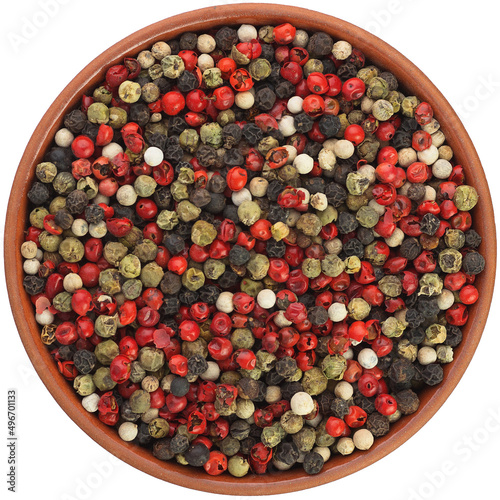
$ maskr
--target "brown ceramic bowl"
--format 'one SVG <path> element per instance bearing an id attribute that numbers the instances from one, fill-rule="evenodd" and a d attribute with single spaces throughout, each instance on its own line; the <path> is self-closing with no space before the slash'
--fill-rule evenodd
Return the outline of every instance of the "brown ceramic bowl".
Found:
<path id="1" fill-rule="evenodd" d="M 11 306 L 22 341 L 35 368 L 50 392 L 67 414 L 92 438 L 110 452 L 134 467 L 163 480 L 194 489 L 223 494 L 257 495 L 282 493 L 304 489 L 339 479 L 371 464 L 393 451 L 418 431 L 435 413 L 454 389 L 467 367 L 479 342 L 487 318 L 493 291 L 496 262 L 496 240 L 493 210 L 489 190 L 481 164 L 471 141 L 457 115 L 439 91 L 422 72 L 396 50 L 378 38 L 351 24 L 324 14 L 290 6 L 263 4 L 239 4 L 207 8 L 172 17 L 142 29 L 111 47 L 84 68 L 62 92 L 41 120 L 27 147 L 17 171 L 8 206 L 5 236 L 5 268 Z M 409 93 L 425 98 L 432 106 L 458 162 L 464 166 L 468 183 L 473 185 L 480 195 L 478 204 L 474 211 L 474 226 L 484 239 L 480 249 L 487 262 L 486 270 L 475 280 L 482 299 L 471 308 L 462 343 L 455 351 L 455 361 L 445 366 L 445 379 L 439 386 L 421 391 L 421 406 L 417 412 L 396 422 L 387 436 L 377 439 L 369 452 L 356 452 L 350 456 L 337 456 L 330 460 L 319 475 L 309 476 L 301 469 L 260 476 L 251 474 L 239 479 L 226 474 L 214 478 L 201 471 L 172 462 L 162 462 L 154 458 L 150 452 L 136 445 L 123 442 L 115 430 L 105 425 L 82 408 L 79 397 L 59 373 L 47 349 L 40 341 L 39 327 L 35 321 L 31 302 L 22 285 L 23 275 L 22 258 L 19 252 L 28 214 L 27 192 L 34 177 L 34 167 L 40 161 L 62 123 L 64 114 L 76 105 L 83 93 L 103 79 L 105 68 L 152 45 L 155 41 L 171 39 L 186 31 L 201 31 L 227 24 L 277 25 L 287 21 L 303 29 L 327 32 L 337 39 L 347 40 L 364 52 L 367 58 L 394 74 Z"/>

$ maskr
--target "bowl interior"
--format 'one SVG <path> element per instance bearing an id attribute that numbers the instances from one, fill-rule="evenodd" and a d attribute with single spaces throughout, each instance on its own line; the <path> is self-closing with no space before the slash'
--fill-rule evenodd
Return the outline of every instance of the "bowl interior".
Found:
<path id="1" fill-rule="evenodd" d="M 34 133 L 21 160 L 14 182 L 9 202 L 5 235 L 5 263 L 7 282 L 12 311 L 24 346 L 35 368 L 50 392 L 70 417 L 91 437 L 109 451 L 134 467 L 166 481 L 191 488 L 215 493 L 248 495 L 273 494 L 303 489 L 335 480 L 357 471 L 378 460 L 398 447 L 422 427 L 444 402 L 459 381 L 471 359 L 484 328 L 492 296 L 496 263 L 496 239 L 492 205 L 487 183 L 478 156 L 459 118 L 439 91 L 422 72 L 397 51 L 373 35 L 344 21 L 317 12 L 290 6 L 266 4 L 237 4 L 207 8 L 166 19 L 141 30 L 114 45 L 83 69 L 63 91 L 44 116 Z M 473 213 L 475 229 L 484 237 L 480 250 L 487 262 L 486 270 L 475 280 L 482 298 L 470 310 L 469 321 L 463 329 L 464 338 L 460 346 L 455 349 L 455 361 L 444 366 L 445 378 L 441 385 L 420 391 L 421 406 L 417 412 L 394 423 L 388 436 L 377 438 L 370 452 L 357 452 L 349 456 L 334 456 L 318 476 L 309 476 L 301 468 L 275 474 L 251 475 L 238 479 L 226 474 L 214 477 L 174 462 L 160 462 L 149 451 L 121 440 L 116 431 L 100 422 L 95 415 L 87 413 L 81 405 L 80 399 L 58 371 L 46 347 L 42 344 L 30 301 L 22 286 L 23 275 L 22 260 L 19 249 L 22 242 L 28 213 L 27 191 L 34 177 L 34 168 L 50 145 L 55 132 L 61 127 L 65 113 L 74 108 L 83 94 L 103 79 L 106 68 L 160 40 L 168 41 L 186 31 L 201 31 L 225 25 L 239 25 L 243 23 L 258 25 L 277 25 L 287 21 L 302 29 L 327 32 L 336 39 L 346 40 L 362 51 L 371 62 L 393 73 L 408 92 L 428 101 L 433 107 L 435 116 L 447 138 L 447 143 L 453 148 L 455 161 L 464 167 L 468 184 L 474 185 L 480 195 L 478 204 Z"/>

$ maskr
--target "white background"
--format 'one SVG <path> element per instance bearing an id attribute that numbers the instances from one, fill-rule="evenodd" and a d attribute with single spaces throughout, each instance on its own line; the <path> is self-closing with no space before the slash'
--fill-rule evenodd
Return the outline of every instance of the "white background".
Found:
<path id="1" fill-rule="evenodd" d="M 44 13 L 43 0 L 9 1 L 9 11 L 3 10 L 1 23 L 2 85 L 0 115 L 1 178 L 0 187 L 0 220 L 3 228 L 7 200 L 14 175 L 24 149 L 37 123 L 55 98 L 80 69 L 111 45 L 133 32 L 161 19 L 184 11 L 211 5 L 209 1 L 193 0 L 189 2 L 123 0 L 119 2 L 46 0 L 48 15 Z M 318 487 L 312 491 L 289 494 L 291 500 L 313 494 L 318 499 L 351 497 L 390 500 L 449 499 L 479 498 L 493 490 L 492 498 L 498 499 L 498 449 L 500 445 L 500 394 L 498 390 L 498 328 L 500 309 L 497 294 L 482 341 L 470 366 L 456 390 L 432 420 L 415 436 L 393 453 L 366 469 L 334 483 Z M 500 68 L 498 64 L 498 28 L 496 18 L 487 2 L 392 0 L 362 0 L 337 2 L 317 0 L 294 2 L 298 6 L 313 8 L 351 22 L 376 34 L 399 50 L 425 72 L 458 111 L 480 155 L 498 210 L 499 198 L 495 188 L 500 181 L 498 158 L 498 113 L 500 109 Z M 0 443 L 0 493 L 5 498 L 7 465 L 7 422 L 6 395 L 8 387 L 18 390 L 18 499 L 55 500 L 129 498 L 174 498 L 188 495 L 203 500 L 213 499 L 214 495 L 199 493 L 160 481 L 118 461 L 81 431 L 55 403 L 34 371 L 19 339 L 10 311 L 2 275 L 0 306 L 2 313 Z M 30 21 L 42 25 L 29 31 Z"/>

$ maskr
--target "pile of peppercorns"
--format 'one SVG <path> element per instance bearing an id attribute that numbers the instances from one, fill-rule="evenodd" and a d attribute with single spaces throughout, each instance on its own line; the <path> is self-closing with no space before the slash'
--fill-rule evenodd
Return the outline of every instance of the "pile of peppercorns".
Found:
<path id="1" fill-rule="evenodd" d="M 117 430 L 121 438 L 148 447 L 156 458 L 200 467 L 213 476 L 227 471 L 237 477 L 301 465 L 308 474 L 317 474 L 332 455 L 370 449 L 375 438 L 388 434 L 391 423 L 419 409 L 418 389 L 442 382 L 443 364 L 451 362 L 468 316 L 468 306 L 479 300 L 474 278 L 485 266 L 469 211 L 477 204 L 478 194 L 465 180 L 429 103 L 403 94 L 394 75 L 367 62 L 359 50 L 322 32 L 310 33 L 288 25 L 224 27 L 204 34 L 184 33 L 179 39 L 156 42 L 152 47 L 107 69 L 105 80 L 68 113 L 42 163 L 36 165 L 36 179 L 27 195 L 32 206 L 22 252 L 25 273 L 24 286 L 33 303 L 42 336 L 61 372 L 81 397 L 83 407 Z"/>

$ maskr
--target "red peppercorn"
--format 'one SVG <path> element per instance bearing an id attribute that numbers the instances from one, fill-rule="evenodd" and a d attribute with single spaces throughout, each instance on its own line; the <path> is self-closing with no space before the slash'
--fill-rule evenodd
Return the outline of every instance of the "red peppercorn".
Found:
<path id="1" fill-rule="evenodd" d="M 252 78 L 247 70 L 243 68 L 237 68 L 231 75 L 229 80 L 232 87 L 237 91 L 248 91 L 253 87 L 254 83 Z M 257 45 L 261 48 L 260 44 Z"/>
<path id="2" fill-rule="evenodd" d="M 92 156 L 94 152 L 95 147 L 93 141 L 88 137 L 84 135 L 80 135 L 75 137 L 71 144 L 71 148 L 74 155 L 78 158 L 88 158 Z"/>
<path id="3" fill-rule="evenodd" d="M 123 383 L 128 380 L 131 372 L 131 360 L 128 356 L 120 354 L 114 358 L 111 362 L 110 367 L 110 376 L 113 381 L 117 383 Z"/>
<path id="4" fill-rule="evenodd" d="M 377 378 L 373 375 L 368 373 L 363 373 L 363 375 L 359 378 L 358 383 L 358 388 L 362 395 L 366 397 L 372 397 L 377 393 L 379 385 Z"/>
<path id="5" fill-rule="evenodd" d="M 344 133 L 344 139 L 350 141 L 356 146 L 357 146 L 363 142 L 365 137 L 365 133 L 363 129 L 360 125 L 354 124 L 350 124 L 352 125 L 347 126 Z"/>
<path id="6" fill-rule="evenodd" d="M 254 353 L 249 349 L 239 349 L 234 352 L 232 356 L 233 360 L 240 368 L 248 370 L 253 370 L 256 365 L 256 357 Z"/>
<path id="7" fill-rule="evenodd" d="M 227 457 L 222 452 L 218 451 L 211 451 L 209 457 L 208 461 L 203 465 L 203 467 L 207 473 L 213 476 L 219 475 L 226 471 L 228 466 L 227 461 Z"/>
<path id="8" fill-rule="evenodd" d="M 461 289 L 459 293 L 459 297 L 463 304 L 469 305 L 474 303 L 478 300 L 479 296 L 479 292 L 478 292 L 477 288 L 472 285 L 466 285 Z"/>
<path id="9" fill-rule="evenodd" d="M 466 305 L 458 303 L 455 303 L 445 312 L 446 320 L 450 325 L 461 326 L 465 325 L 468 319 L 468 311 Z"/>
<path id="10" fill-rule="evenodd" d="M 345 371 L 342 379 L 350 383 L 353 383 L 358 381 L 363 372 L 361 365 L 357 361 L 353 360 L 347 360 L 347 367 Z"/>
<path id="11" fill-rule="evenodd" d="M 168 365 L 172 373 L 173 373 L 182 377 L 186 376 L 188 372 L 187 358 L 182 355 L 178 354 L 171 357 L 169 361 Z"/>
<path id="12" fill-rule="evenodd" d="M 343 84 L 342 89 L 342 94 L 345 100 L 348 101 L 356 100 L 362 97 L 365 92 L 365 84 L 360 78 L 355 77 L 349 79 Z"/>
<path id="13" fill-rule="evenodd" d="M 364 425 L 366 421 L 367 417 L 367 413 L 363 409 L 358 406 L 350 406 L 348 415 L 346 415 L 344 419 L 347 425 L 352 428 L 358 428 Z"/>
<path id="14" fill-rule="evenodd" d="M 174 116 L 180 113 L 185 106 L 185 99 L 182 93 L 178 91 L 170 91 L 165 94 L 162 98 L 162 108 L 165 113 L 170 116 Z"/>
<path id="15" fill-rule="evenodd" d="M 295 36 L 296 32 L 296 28 L 289 23 L 285 23 L 274 27 L 273 32 L 273 37 L 275 42 L 280 45 L 286 45 L 292 42 Z"/>
<path id="16" fill-rule="evenodd" d="M 329 417 L 325 425 L 325 429 L 328 434 L 333 437 L 341 437 L 345 430 L 346 424 L 342 419 L 334 417 Z"/>
<path id="17" fill-rule="evenodd" d="M 215 99 L 213 102 L 214 107 L 218 110 L 222 111 L 230 108 L 234 103 L 234 92 L 230 87 L 226 86 L 216 88 L 213 92 L 213 96 Z"/>
<path id="18" fill-rule="evenodd" d="M 397 409 L 397 403 L 394 397 L 388 394 L 379 394 L 375 400 L 375 407 L 378 412 L 385 416 L 389 416 L 395 413 Z"/>
<path id="19" fill-rule="evenodd" d="M 432 138 L 430 134 L 422 130 L 417 130 L 419 131 L 414 132 L 412 138 L 412 147 L 417 151 L 422 151 L 428 149 L 432 144 Z"/>
<path id="20" fill-rule="evenodd" d="M 303 110 L 306 114 L 314 118 L 320 116 L 324 113 L 325 109 L 325 104 L 324 100 L 320 95 L 312 94 L 305 97 L 302 104 Z"/>
<path id="21" fill-rule="evenodd" d="M 414 183 L 423 183 L 427 180 L 429 175 L 428 168 L 426 164 L 422 162 L 413 162 L 407 169 L 406 174 L 409 182 Z"/>
<path id="22" fill-rule="evenodd" d="M 69 345 L 73 344 L 77 341 L 79 337 L 76 326 L 73 322 L 66 321 L 57 326 L 55 333 L 55 337 L 58 342 L 63 345 Z"/>

